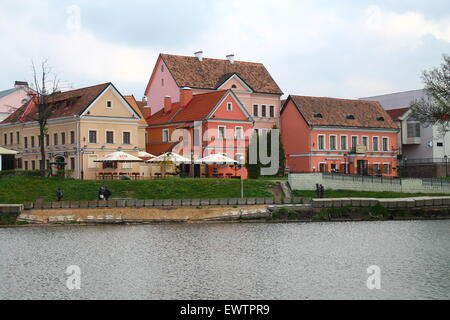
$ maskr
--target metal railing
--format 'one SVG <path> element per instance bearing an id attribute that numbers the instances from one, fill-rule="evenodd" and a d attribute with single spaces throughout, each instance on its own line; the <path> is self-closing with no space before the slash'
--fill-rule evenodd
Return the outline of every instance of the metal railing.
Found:
<path id="1" fill-rule="evenodd" d="M 425 164 L 437 163 L 441 164 L 445 164 L 447 163 L 445 159 L 443 158 L 419 158 L 417 159 L 410 159 L 404 160 L 404 159 L 399 162 L 399 164 L 404 166 L 406 165 Z"/>
<path id="2" fill-rule="evenodd" d="M 446 179 L 442 179 L 426 178 L 421 178 L 423 187 L 424 186 L 439 187 L 450 187 L 450 180 Z"/>
<path id="3" fill-rule="evenodd" d="M 394 184 L 401 185 L 401 180 L 400 178 L 390 177 L 376 176 L 356 175 L 347 174 L 331 173 L 322 173 L 323 178 L 326 179 L 346 181 L 373 183 Z"/>

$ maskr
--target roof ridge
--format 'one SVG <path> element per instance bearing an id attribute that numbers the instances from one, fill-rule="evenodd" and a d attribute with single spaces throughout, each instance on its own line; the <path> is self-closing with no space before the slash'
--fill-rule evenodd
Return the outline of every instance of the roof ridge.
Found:
<path id="1" fill-rule="evenodd" d="M 328 97 L 307 96 L 295 95 L 290 95 L 293 97 L 306 98 L 323 99 L 333 100 L 344 101 L 362 102 L 376 103 L 380 103 L 377 101 L 366 100 L 356 99 L 338 98 Z"/>
<path id="2" fill-rule="evenodd" d="M 189 58 L 194 59 L 198 60 L 196 59 L 199 59 L 194 56 L 180 55 L 172 54 L 160 53 L 161 56 L 171 56 Z M 259 62 L 252 62 L 248 61 L 234 60 L 234 63 L 239 63 L 252 64 L 263 65 L 263 63 Z M 202 60 L 207 60 L 224 61 L 228 61 L 227 59 L 211 58 L 203 57 Z"/>

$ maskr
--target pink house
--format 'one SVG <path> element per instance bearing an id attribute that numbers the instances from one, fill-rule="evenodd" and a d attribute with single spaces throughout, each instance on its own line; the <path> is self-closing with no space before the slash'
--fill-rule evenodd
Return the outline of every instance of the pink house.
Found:
<path id="1" fill-rule="evenodd" d="M 255 121 L 254 129 L 270 130 L 275 125 L 279 126 L 279 114 L 281 106 L 280 98 L 283 93 L 262 63 L 234 61 L 234 55 L 229 55 L 224 59 L 212 59 L 203 57 L 203 53 L 199 51 L 193 56 L 179 56 L 160 53 L 147 86 L 145 93 L 147 100 L 146 116 L 156 113 L 163 108 L 164 97 L 171 97 L 172 101 L 176 102 L 180 101 L 180 93 L 183 88 L 191 88 L 194 95 L 224 90 L 232 90 Z"/>
<path id="2" fill-rule="evenodd" d="M 30 89 L 27 82 L 16 81 L 14 87 L 14 88 L 2 91 L 0 91 L 0 122 L 7 118 L 11 113 L 21 106 L 30 99 L 29 94 Z"/>

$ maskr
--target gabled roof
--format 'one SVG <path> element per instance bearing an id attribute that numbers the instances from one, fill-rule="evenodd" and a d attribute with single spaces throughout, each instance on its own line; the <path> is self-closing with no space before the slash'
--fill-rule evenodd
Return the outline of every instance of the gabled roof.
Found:
<path id="1" fill-rule="evenodd" d="M 172 76 L 179 87 L 189 87 L 199 89 L 211 89 L 215 90 L 229 78 L 235 74 L 241 79 L 256 93 L 282 94 L 283 93 L 271 76 L 263 64 L 259 63 L 236 61 L 232 64 L 228 60 L 204 58 L 200 62 L 196 57 L 190 56 L 183 56 L 164 54 L 160 54 L 160 58 L 163 60 Z"/>
<path id="2" fill-rule="evenodd" d="M 400 120 L 398 119 L 406 113 L 406 112 L 410 110 L 410 108 L 408 107 L 406 108 L 402 108 L 396 109 L 386 110 L 390 117 L 395 121 L 396 120 Z"/>
<path id="3" fill-rule="evenodd" d="M 50 102 L 54 110 L 49 119 L 60 118 L 81 115 L 88 106 L 105 90 L 111 85 L 111 82 L 79 89 L 62 92 L 53 94 L 49 99 Z M 36 121 L 37 115 L 37 110 L 35 100 L 32 99 L 26 103 L 4 120 L 1 124 L 15 123 L 20 122 L 20 123 Z"/>
<path id="4" fill-rule="evenodd" d="M 170 112 L 164 112 L 164 108 L 158 112 L 146 119 L 149 125 L 155 125 L 169 123 L 176 123 L 183 122 L 198 121 L 206 118 L 210 113 L 227 94 L 229 90 L 222 90 L 203 94 L 193 95 L 192 100 L 185 107 L 181 107 L 179 102 L 172 104 L 172 108 Z"/>
<path id="5" fill-rule="evenodd" d="M 362 128 L 375 128 L 398 129 L 395 123 L 378 102 L 370 101 L 354 100 L 318 97 L 297 96 L 291 95 L 286 101 L 282 113 L 287 103 L 292 100 L 299 111 L 307 123 L 311 126 L 353 127 Z"/>

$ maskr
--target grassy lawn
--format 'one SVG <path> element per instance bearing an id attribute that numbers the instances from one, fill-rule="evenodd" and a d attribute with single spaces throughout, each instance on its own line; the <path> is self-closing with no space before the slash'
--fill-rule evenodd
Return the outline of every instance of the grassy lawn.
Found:
<path id="1" fill-rule="evenodd" d="M 33 201 L 40 197 L 44 197 L 45 201 L 56 201 L 55 191 L 59 186 L 64 194 L 64 201 L 82 201 L 97 200 L 98 190 L 101 186 L 107 186 L 112 192 L 111 198 L 160 199 L 213 198 L 240 198 L 240 180 L 230 179 L 181 179 L 177 178 L 161 179 L 139 181 L 121 180 L 113 181 L 109 180 L 95 181 L 69 179 L 28 177 L 0 177 L 0 203 L 20 203 Z M 272 197 L 271 188 L 274 184 L 267 180 L 244 180 L 244 197 Z"/>
<path id="2" fill-rule="evenodd" d="M 389 192 L 377 192 L 363 191 L 341 190 L 333 190 L 325 190 L 325 198 L 399 198 L 425 196 L 449 196 L 449 194 L 424 194 L 420 193 L 416 194 L 409 193 Z M 316 192 L 307 190 L 293 190 L 293 195 L 297 197 L 316 198 Z"/>

